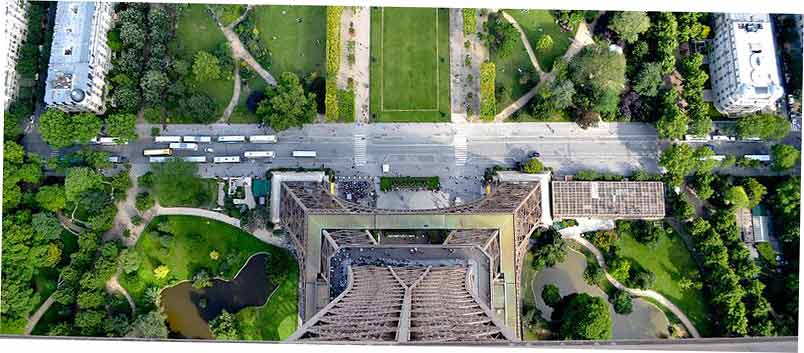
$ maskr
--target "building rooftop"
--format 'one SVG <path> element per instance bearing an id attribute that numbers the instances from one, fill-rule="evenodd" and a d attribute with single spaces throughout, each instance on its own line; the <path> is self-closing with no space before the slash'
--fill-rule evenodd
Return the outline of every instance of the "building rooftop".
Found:
<path id="1" fill-rule="evenodd" d="M 631 182 L 627 181 L 613 182 L 581 181 L 552 181 L 552 197 L 553 217 L 558 218 L 590 217 L 595 218 L 637 218 L 641 219 L 660 218 L 665 217 L 664 189 L 663 182 Z"/>
<path id="2" fill-rule="evenodd" d="M 734 49 L 736 56 L 736 61 L 741 92 L 744 97 L 757 97 L 757 99 L 771 99 L 780 97 L 783 93 L 780 84 L 780 79 L 775 50 L 775 42 L 769 15 L 765 14 L 732 13 L 724 15 L 731 24 L 734 35 Z"/>
<path id="3" fill-rule="evenodd" d="M 92 29 L 93 19 L 97 4 L 93 2 L 59 2 L 56 13 L 50 59 L 46 84 L 46 102 L 82 101 L 85 96 L 84 89 L 90 81 L 88 77 L 89 73 L 92 50 L 93 36 L 105 34 L 106 33 L 94 33 Z"/>

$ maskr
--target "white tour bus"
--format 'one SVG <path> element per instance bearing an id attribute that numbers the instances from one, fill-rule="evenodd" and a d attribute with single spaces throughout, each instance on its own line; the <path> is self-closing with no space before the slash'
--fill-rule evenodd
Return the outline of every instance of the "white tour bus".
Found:
<path id="1" fill-rule="evenodd" d="M 253 136 L 249 136 L 249 142 L 254 143 L 277 143 L 277 137 L 274 135 L 255 135 Z"/>
<path id="2" fill-rule="evenodd" d="M 275 152 L 273 151 L 245 151 L 244 153 L 244 157 L 247 158 L 274 158 L 275 156 Z"/>
<path id="3" fill-rule="evenodd" d="M 163 163 L 174 157 L 149 157 L 149 162 L 152 163 Z"/>
<path id="4" fill-rule="evenodd" d="M 188 143 L 211 143 L 212 139 L 210 136 L 183 136 L 183 142 Z"/>
<path id="5" fill-rule="evenodd" d="M 221 157 L 214 157 L 213 163 L 239 163 L 240 161 L 240 157 L 238 156 L 223 156 Z"/>
<path id="6" fill-rule="evenodd" d="M 725 157 L 724 155 L 715 155 L 711 156 L 698 158 L 701 160 L 709 160 L 722 161 L 726 158 Z"/>
<path id="7" fill-rule="evenodd" d="M 168 148 L 164 149 L 147 149 L 143 150 L 143 155 L 146 156 L 171 156 L 172 154 L 172 150 Z"/>
<path id="8" fill-rule="evenodd" d="M 116 145 L 121 144 L 121 143 L 118 143 L 117 138 L 111 137 L 95 137 L 90 140 L 90 143 L 94 144 L 107 145 Z M 126 142 L 122 144 L 129 144 Z"/>
<path id="9" fill-rule="evenodd" d="M 154 139 L 156 143 L 176 143 L 181 142 L 181 136 L 156 136 Z"/>
<path id="10" fill-rule="evenodd" d="M 170 143 L 169 146 L 171 149 L 180 150 L 188 150 L 197 151 L 198 149 L 198 144 L 194 143 Z"/>
<path id="11" fill-rule="evenodd" d="M 745 155 L 744 158 L 751 160 L 755 160 L 763 162 L 769 162 L 771 159 L 770 155 Z"/>
<path id="12" fill-rule="evenodd" d="M 711 137 L 708 135 L 704 136 L 690 135 L 685 135 L 684 137 L 685 141 L 696 142 L 703 142 L 710 141 Z"/>
<path id="13" fill-rule="evenodd" d="M 217 142 L 222 143 L 240 143 L 245 142 L 246 138 L 245 136 L 218 136 L 217 138 Z"/>
<path id="14" fill-rule="evenodd" d="M 293 157 L 300 158 L 315 158 L 317 155 L 316 151 L 293 151 L 292 153 Z"/>
<path id="15" fill-rule="evenodd" d="M 181 157 L 183 160 L 188 162 L 195 163 L 206 163 L 207 161 L 207 157 L 205 156 L 184 156 L 186 157 Z"/>

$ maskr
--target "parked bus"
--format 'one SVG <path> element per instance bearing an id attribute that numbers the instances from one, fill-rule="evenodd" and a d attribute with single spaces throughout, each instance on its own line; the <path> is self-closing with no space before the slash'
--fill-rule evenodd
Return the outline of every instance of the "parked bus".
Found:
<path id="1" fill-rule="evenodd" d="M 184 136 L 183 138 L 183 142 L 188 143 L 211 143 L 213 139 L 209 136 Z"/>
<path id="2" fill-rule="evenodd" d="M 755 137 L 745 137 L 747 138 L 742 138 L 741 141 L 746 142 L 761 142 L 762 140 L 761 138 Z"/>
<path id="3" fill-rule="evenodd" d="M 316 151 L 293 151 L 292 153 L 293 157 L 300 158 L 313 158 L 317 157 L 317 155 Z"/>
<path id="4" fill-rule="evenodd" d="M 218 136 L 217 138 L 217 142 L 222 143 L 242 143 L 246 141 L 246 137 L 244 136 Z"/>
<path id="5" fill-rule="evenodd" d="M 751 160 L 755 160 L 763 162 L 770 162 L 771 158 L 770 155 L 745 155 L 744 158 Z"/>
<path id="6" fill-rule="evenodd" d="M 171 156 L 172 154 L 172 150 L 168 148 L 164 149 L 147 149 L 143 150 L 143 155 L 146 156 Z"/>
<path id="7" fill-rule="evenodd" d="M 156 144 L 157 143 L 176 143 L 181 142 L 181 137 L 179 136 L 156 136 L 154 139 Z"/>
<path id="8" fill-rule="evenodd" d="M 170 143 L 169 147 L 172 149 L 179 150 L 188 150 L 197 151 L 198 149 L 198 144 L 194 143 Z"/>
<path id="9" fill-rule="evenodd" d="M 685 135 L 684 137 L 685 141 L 696 142 L 706 142 L 711 140 L 711 137 L 708 135 L 704 136 L 690 135 Z"/>
<path id="10" fill-rule="evenodd" d="M 195 163 L 206 163 L 207 161 L 207 157 L 205 156 L 184 156 L 186 157 L 181 157 L 183 160 L 188 162 Z"/>
<path id="11" fill-rule="evenodd" d="M 255 135 L 253 136 L 249 136 L 249 142 L 254 143 L 277 143 L 277 137 L 274 135 Z"/>
<path id="12" fill-rule="evenodd" d="M 111 137 L 95 137 L 90 140 L 90 143 L 94 144 L 107 145 L 115 145 L 122 144 L 117 141 L 117 138 Z M 121 143 L 124 144 L 128 144 L 126 141 L 125 143 Z"/>
<path id="13" fill-rule="evenodd" d="M 244 152 L 244 157 L 247 158 L 274 158 L 275 156 L 275 152 L 273 151 L 248 151 Z"/>
<path id="14" fill-rule="evenodd" d="M 107 160 L 111 163 L 123 163 L 127 161 L 127 158 L 123 156 L 109 156 Z"/>
<path id="15" fill-rule="evenodd" d="M 149 157 L 149 162 L 152 163 L 163 163 L 174 157 Z"/>
<path id="16" fill-rule="evenodd" d="M 239 163 L 240 161 L 240 157 L 238 156 L 224 156 L 222 157 L 214 157 L 213 163 Z"/>
<path id="17" fill-rule="evenodd" d="M 715 155 L 711 156 L 698 158 L 701 160 L 712 160 L 721 161 L 725 159 L 725 156 L 723 155 Z"/>

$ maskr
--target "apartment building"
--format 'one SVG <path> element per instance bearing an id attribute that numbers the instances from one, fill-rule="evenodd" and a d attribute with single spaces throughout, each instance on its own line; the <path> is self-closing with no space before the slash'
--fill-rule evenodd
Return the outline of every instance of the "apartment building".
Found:
<path id="1" fill-rule="evenodd" d="M 28 19 L 27 14 L 31 4 L 26 0 L 7 0 L 5 3 L 5 14 L 6 22 L 5 29 L 6 55 L 4 95 L 4 101 L 6 107 L 16 99 L 19 89 L 18 75 L 16 69 L 16 65 L 19 58 L 21 49 L 26 38 L 27 34 Z"/>
<path id="2" fill-rule="evenodd" d="M 105 109 L 104 99 L 106 74 L 111 68 L 111 51 L 107 44 L 107 32 L 111 29 L 113 20 L 113 4 L 105 2 L 59 2 L 55 18 L 53 39 L 47 77 L 44 102 L 48 105 L 69 112 L 86 112 L 103 113 Z"/>
<path id="3" fill-rule="evenodd" d="M 773 104 L 784 95 L 776 54 L 772 25 L 769 14 L 729 13 L 715 15 L 715 35 L 709 59 L 710 71 L 715 108 L 722 113 L 735 116 L 756 112 L 769 107 L 773 108 Z"/>

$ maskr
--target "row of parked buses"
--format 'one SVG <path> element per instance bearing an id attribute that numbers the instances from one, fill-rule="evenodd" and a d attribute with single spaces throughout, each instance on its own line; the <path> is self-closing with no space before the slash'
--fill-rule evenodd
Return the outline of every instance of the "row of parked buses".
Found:
<path id="1" fill-rule="evenodd" d="M 143 155 L 149 157 L 149 161 L 152 163 L 159 163 L 164 162 L 171 158 L 178 158 L 189 162 L 200 163 L 207 163 L 207 156 L 191 156 L 173 157 L 173 149 L 169 148 L 163 149 L 146 149 L 143 151 Z M 245 151 L 242 156 L 246 159 L 262 159 L 264 158 L 273 159 L 276 155 L 274 151 Z M 215 163 L 237 163 L 241 162 L 240 156 L 220 156 L 218 157 L 213 157 L 212 162 Z M 293 151 L 292 155 L 296 158 L 315 158 L 318 154 L 314 151 Z"/>
<path id="2" fill-rule="evenodd" d="M 244 143 L 248 141 L 250 143 L 277 143 L 277 137 L 274 135 L 264 135 L 242 136 L 228 135 L 226 136 L 218 136 L 215 138 L 215 142 L 220 143 Z M 214 139 L 210 136 L 156 136 L 154 139 L 156 143 L 166 143 L 170 144 L 179 143 L 211 143 Z"/>

